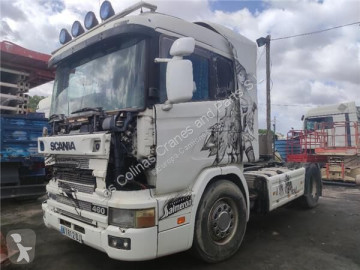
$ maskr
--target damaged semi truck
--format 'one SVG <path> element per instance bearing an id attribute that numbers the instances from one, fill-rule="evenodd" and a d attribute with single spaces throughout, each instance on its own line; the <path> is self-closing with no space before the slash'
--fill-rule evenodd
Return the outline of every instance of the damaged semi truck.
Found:
<path id="1" fill-rule="evenodd" d="M 45 225 L 77 241 L 107 253 L 109 257 L 120 260 L 147 260 L 191 249 L 199 257 L 208 262 L 219 262 L 232 256 L 239 248 L 245 233 L 250 211 L 266 213 L 296 199 L 308 207 L 315 207 L 321 194 L 320 169 L 314 164 L 294 167 L 259 161 L 257 90 L 256 79 L 256 43 L 222 26 L 207 22 L 192 23 L 170 16 L 155 12 L 156 6 L 142 2 L 116 14 L 108 1 L 104 1 L 100 11 L 100 25 L 92 11 L 87 14 L 84 21 L 86 32 L 78 20 L 72 25 L 72 36 L 64 28 L 59 35 L 63 46 L 53 53 L 48 65 L 57 68 L 52 98 L 50 122 L 51 132 L 44 131 L 44 136 L 38 139 L 38 150 L 46 156 L 45 162 L 52 173 L 52 179 L 47 186 L 48 199 L 42 204 Z M 128 15 L 140 9 L 145 11 L 137 15 Z"/>

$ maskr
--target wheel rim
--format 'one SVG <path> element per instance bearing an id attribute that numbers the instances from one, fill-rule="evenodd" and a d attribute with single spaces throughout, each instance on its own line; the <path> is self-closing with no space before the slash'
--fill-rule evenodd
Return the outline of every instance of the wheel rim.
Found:
<path id="1" fill-rule="evenodd" d="M 238 225 L 238 214 L 237 207 L 233 199 L 227 198 L 221 198 L 215 202 L 211 209 L 209 213 L 208 219 L 209 223 L 208 229 L 212 239 L 219 244 L 225 244 L 231 240 L 235 233 Z"/>

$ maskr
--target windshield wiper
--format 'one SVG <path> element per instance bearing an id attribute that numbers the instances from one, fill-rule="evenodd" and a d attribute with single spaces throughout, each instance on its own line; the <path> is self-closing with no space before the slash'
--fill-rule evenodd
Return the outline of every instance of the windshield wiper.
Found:
<path id="1" fill-rule="evenodd" d="M 63 121 L 65 119 L 65 115 L 63 114 L 51 114 L 53 115 L 49 116 L 49 122 L 59 121 Z"/>
<path id="2" fill-rule="evenodd" d="M 91 111 L 100 112 L 102 111 L 102 107 L 93 107 L 95 108 L 90 107 L 86 107 L 72 112 L 70 113 L 73 114 L 83 112 Z"/>

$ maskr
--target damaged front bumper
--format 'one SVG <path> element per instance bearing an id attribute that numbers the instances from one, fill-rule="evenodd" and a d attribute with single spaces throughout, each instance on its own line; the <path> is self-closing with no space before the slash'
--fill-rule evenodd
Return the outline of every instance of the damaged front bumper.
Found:
<path id="1" fill-rule="evenodd" d="M 133 192 L 129 191 L 124 192 L 118 191 L 113 192 L 110 198 L 101 197 L 95 193 L 91 194 L 78 193 L 76 195 L 78 207 L 76 208 L 68 204 L 63 200 L 58 200 L 54 199 L 54 195 L 59 196 L 61 195 L 55 183 L 52 182 L 47 185 L 47 191 L 49 195 L 49 199 L 42 204 L 43 215 L 44 223 L 48 228 L 52 228 L 79 242 L 104 252 L 111 258 L 120 260 L 132 261 L 154 259 L 157 255 L 158 225 L 146 228 L 122 228 L 109 224 L 108 215 L 102 215 L 93 212 L 87 207 L 85 203 L 98 205 L 109 209 L 110 207 L 120 209 L 133 209 L 156 208 L 156 200 L 151 197 L 151 192 L 147 190 Z M 121 244 L 125 244 L 125 246 L 116 245 L 116 241 Z"/>
<path id="2" fill-rule="evenodd" d="M 42 205 L 44 215 L 43 217 L 45 225 L 50 228 L 60 231 L 63 226 L 67 227 L 71 230 L 81 234 L 82 243 L 104 252 L 111 258 L 119 260 L 133 261 L 138 260 L 146 260 L 155 258 L 157 253 L 157 226 L 141 229 L 121 229 L 118 227 L 110 225 L 104 228 L 93 226 L 63 215 L 57 212 L 56 208 L 50 207 L 46 201 Z M 110 246 L 109 241 L 114 238 L 125 239 L 130 239 L 130 249 L 126 250 L 117 248 Z"/>

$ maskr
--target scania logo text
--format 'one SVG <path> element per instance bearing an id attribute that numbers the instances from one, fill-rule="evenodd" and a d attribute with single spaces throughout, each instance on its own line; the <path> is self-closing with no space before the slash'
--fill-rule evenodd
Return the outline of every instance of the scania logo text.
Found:
<path id="1" fill-rule="evenodd" d="M 51 142 L 50 145 L 51 150 L 54 151 L 63 151 L 76 150 L 76 148 L 74 142 Z"/>

